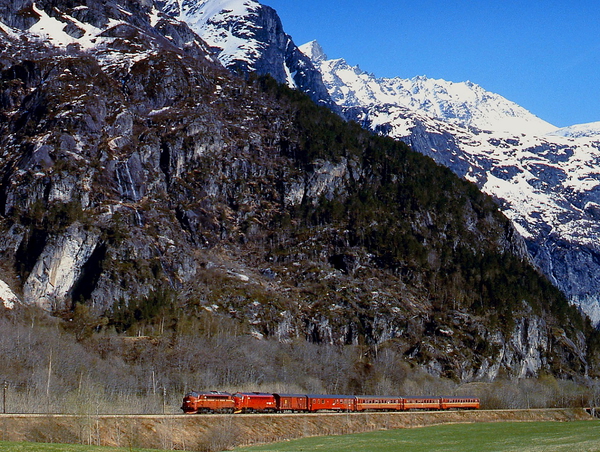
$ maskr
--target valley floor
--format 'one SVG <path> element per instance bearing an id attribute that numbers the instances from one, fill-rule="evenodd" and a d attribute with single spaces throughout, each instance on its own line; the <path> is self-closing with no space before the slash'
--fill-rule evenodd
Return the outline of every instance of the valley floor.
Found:
<path id="1" fill-rule="evenodd" d="M 306 438 L 289 442 L 238 449 L 237 451 L 285 452 L 290 451 L 321 452 L 338 451 L 384 452 L 402 450 L 409 450 L 413 452 L 442 450 L 447 452 L 524 451 L 532 452 L 537 451 L 600 451 L 597 438 L 600 422 L 575 421 L 567 424 L 554 422 L 514 422 L 441 425 L 418 429 L 401 429 L 373 432 L 351 435 Z"/>

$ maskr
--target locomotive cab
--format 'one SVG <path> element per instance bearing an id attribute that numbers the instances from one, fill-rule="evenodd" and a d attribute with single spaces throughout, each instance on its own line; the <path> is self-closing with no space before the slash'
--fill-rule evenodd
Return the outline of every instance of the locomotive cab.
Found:
<path id="1" fill-rule="evenodd" d="M 191 391 L 184 396 L 182 405 L 181 410 L 185 413 L 196 413 L 198 410 L 198 404 L 199 394 L 195 391 Z"/>

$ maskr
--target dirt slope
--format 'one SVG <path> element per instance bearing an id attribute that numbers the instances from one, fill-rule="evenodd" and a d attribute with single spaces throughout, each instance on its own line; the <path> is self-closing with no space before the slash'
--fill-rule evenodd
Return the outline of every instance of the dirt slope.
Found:
<path id="1" fill-rule="evenodd" d="M 512 410 L 448 412 L 316 414 L 240 415 L 167 415 L 163 416 L 101 415 L 80 416 L 66 415 L 23 415 L 12 414 L 0 415 L 0 440 L 75 443 L 129 447 L 141 447 L 186 450 L 222 450 L 240 445 L 270 442 L 308 436 L 354 433 L 382 429 L 408 428 L 447 423 L 496 422 L 507 421 L 568 421 L 594 419 L 583 409 L 553 409 L 549 410 Z"/>

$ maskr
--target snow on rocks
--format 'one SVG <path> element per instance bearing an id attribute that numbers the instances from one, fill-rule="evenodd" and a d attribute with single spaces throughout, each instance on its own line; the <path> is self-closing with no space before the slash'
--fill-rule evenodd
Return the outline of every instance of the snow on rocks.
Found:
<path id="1" fill-rule="evenodd" d="M 256 14 L 262 6 L 254 0 L 206 0 L 202 1 L 186 0 L 167 0 L 163 9 L 173 15 L 179 20 L 185 22 L 195 31 L 200 34 L 210 47 L 218 49 L 219 59 L 226 68 L 235 61 L 245 61 L 251 68 L 260 53 L 263 44 L 257 40 L 253 38 L 253 23 L 245 19 Z"/>
<path id="2" fill-rule="evenodd" d="M 520 106 L 469 81 L 459 83 L 419 76 L 410 79 L 394 78 L 379 78 L 347 63 L 344 59 L 327 60 L 321 46 L 313 40 L 299 48 L 312 59 L 314 64 L 320 68 L 324 81 L 335 101 L 342 107 L 385 105 L 401 106 L 433 118 L 483 130 L 518 133 L 543 134 L 556 130 L 557 128 L 535 116 Z"/>

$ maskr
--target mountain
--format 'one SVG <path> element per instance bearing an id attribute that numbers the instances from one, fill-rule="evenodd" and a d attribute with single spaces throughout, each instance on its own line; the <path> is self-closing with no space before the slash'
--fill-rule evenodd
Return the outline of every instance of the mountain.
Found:
<path id="1" fill-rule="evenodd" d="M 525 377 L 547 372 L 566 378 L 594 374 L 599 351 L 592 327 L 530 263 L 523 239 L 494 203 L 474 185 L 396 140 L 376 135 L 312 102 L 307 96 L 268 77 L 239 77 L 227 71 L 194 30 L 149 2 L 74 0 L 22 1 L 0 0 L 0 280 L 4 304 L 37 305 L 91 332 L 107 328 L 113 334 L 195 334 L 194 324 L 210 330 L 211 319 L 227 318 L 250 338 L 309 342 L 362 348 L 356 372 L 362 375 L 389 353 L 434 375 L 464 381 L 510 376 Z"/>
<path id="2" fill-rule="evenodd" d="M 600 135 L 600 122 L 595 122 L 591 123 L 574 125 L 569 127 L 562 128 L 549 133 L 548 135 L 553 136 L 559 136 L 575 138 L 585 138 L 596 137 Z"/>
<path id="3" fill-rule="evenodd" d="M 215 52 L 222 64 L 232 72 L 242 74 L 256 73 L 262 75 L 269 74 L 279 82 L 298 89 L 307 94 L 316 102 L 326 106 L 335 111 L 340 112 L 337 106 L 331 99 L 321 79 L 321 75 L 311 62 L 297 47 L 290 36 L 285 33 L 280 19 L 275 10 L 254 0 L 160 0 L 156 2 L 161 11 L 189 25 Z"/>
<path id="4" fill-rule="evenodd" d="M 318 43 L 313 42 L 300 47 L 320 69 L 332 97 L 343 109 L 344 115 L 383 135 L 404 141 L 414 149 L 433 158 L 453 170 L 458 175 L 476 183 L 483 191 L 493 196 L 524 237 L 534 261 L 559 288 L 596 323 L 600 325 L 600 281 L 597 277 L 600 271 L 600 227 L 598 223 L 600 203 L 600 176 L 596 170 L 600 157 L 600 143 L 597 138 L 598 124 L 558 129 L 511 102 L 472 83 L 455 83 L 418 77 L 411 79 L 380 79 L 346 63 L 343 59 L 327 60 Z"/>
<path id="5" fill-rule="evenodd" d="M 333 100 L 344 109 L 385 105 L 403 107 L 428 117 L 462 126 L 491 131 L 534 134 L 541 134 L 557 130 L 554 126 L 536 117 L 518 105 L 496 94 L 486 91 L 479 86 L 470 82 L 456 83 L 419 76 L 411 79 L 391 78 L 378 78 L 373 75 L 363 71 L 357 66 L 351 66 L 343 59 L 329 60 L 316 40 L 299 47 L 307 56 L 311 57 L 320 70 Z"/>
<path id="6" fill-rule="evenodd" d="M 503 210 L 525 237 L 534 262 L 568 297 L 570 301 L 584 310 L 596 324 L 600 325 L 600 283 L 595 276 L 600 270 L 597 218 L 599 201 L 597 177 L 593 170 L 597 163 L 596 126 L 592 125 L 560 129 L 535 116 L 520 106 L 471 82 L 456 83 L 419 77 L 408 80 L 397 78 L 378 78 L 346 63 L 343 59 L 328 60 L 322 48 L 314 41 L 300 48 L 313 64 L 300 60 L 290 37 L 285 34 L 275 11 L 254 1 L 213 1 L 163 2 L 161 9 L 190 24 L 217 52 L 221 61 L 233 72 L 271 74 L 279 81 L 298 88 L 347 119 L 354 120 L 378 133 L 402 140 L 418 151 L 449 167 L 458 175 L 472 181 L 495 198 Z M 296 72 L 285 52 L 288 47 L 294 50 L 292 61 L 302 61 L 300 66 L 308 69 L 310 82 L 304 84 L 296 80 L 305 71 Z M 322 77 L 314 76 L 313 65 L 319 69 Z M 321 81 L 327 86 L 328 94 L 324 96 Z"/>

